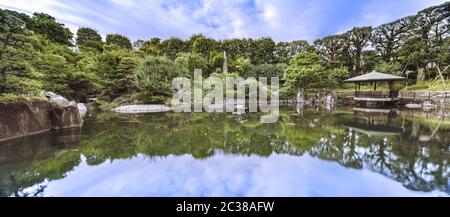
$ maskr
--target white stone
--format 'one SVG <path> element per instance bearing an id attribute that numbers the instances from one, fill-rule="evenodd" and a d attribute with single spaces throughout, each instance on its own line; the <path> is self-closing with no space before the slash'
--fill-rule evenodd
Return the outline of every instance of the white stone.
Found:
<path id="1" fill-rule="evenodd" d="M 150 113 L 165 112 L 173 110 L 169 107 L 165 105 L 127 105 L 125 106 L 120 106 L 116 108 L 112 109 L 112 111 L 120 113 Z"/>
<path id="2" fill-rule="evenodd" d="M 82 103 L 77 103 L 77 107 L 79 111 L 80 115 L 81 118 L 82 116 L 82 118 L 86 115 L 87 111 L 87 107 Z"/>
<path id="3" fill-rule="evenodd" d="M 50 102 L 55 103 L 59 106 L 63 107 L 67 107 L 72 105 L 71 102 L 62 96 L 60 95 L 58 95 L 52 92 L 46 92 L 45 95 L 46 96 L 48 97 Z"/>

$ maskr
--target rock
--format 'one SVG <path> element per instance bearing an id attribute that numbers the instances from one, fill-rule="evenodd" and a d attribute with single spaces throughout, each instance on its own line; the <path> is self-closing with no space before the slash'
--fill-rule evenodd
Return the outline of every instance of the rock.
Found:
<path id="1" fill-rule="evenodd" d="M 423 106 L 420 104 L 405 104 L 405 106 L 406 108 L 415 109 L 421 108 Z"/>
<path id="2" fill-rule="evenodd" d="M 86 108 L 85 104 L 81 103 L 77 103 L 77 107 L 80 114 L 80 117 L 83 118 L 84 118 L 85 114 L 86 116 L 87 110 L 87 106 Z"/>
<path id="3" fill-rule="evenodd" d="M 336 93 L 332 92 L 330 93 L 328 93 L 325 98 L 324 101 L 325 105 L 330 106 L 336 105 L 337 103 L 337 97 Z"/>
<path id="4" fill-rule="evenodd" d="M 57 105 L 57 106 L 53 105 L 50 114 L 50 118 L 52 125 L 52 129 L 57 129 L 55 130 L 70 128 L 79 127 L 82 125 L 82 121 L 80 113 L 77 106 L 72 106 L 62 107 Z"/>
<path id="5" fill-rule="evenodd" d="M 425 109 L 431 109 L 436 107 L 435 103 L 434 105 L 433 102 L 429 101 L 424 101 L 422 104 L 422 108 Z"/>
<path id="6" fill-rule="evenodd" d="M 65 107 L 73 105 L 71 102 L 62 96 L 60 95 L 58 95 L 52 92 L 46 92 L 45 95 L 49 100 L 52 103 L 54 103 L 58 105 L 58 106 Z"/>
<path id="7" fill-rule="evenodd" d="M 120 106 L 116 108 L 112 109 L 112 111 L 120 113 L 150 113 L 165 112 L 173 110 L 169 107 L 165 105 L 158 105 L 154 104 L 156 105 L 134 105 Z"/>
<path id="8" fill-rule="evenodd" d="M 419 141 L 422 142 L 427 142 L 431 140 L 431 137 L 427 135 L 420 135 L 419 137 Z"/>
<path id="9" fill-rule="evenodd" d="M 305 100 L 303 91 L 299 91 L 301 92 L 298 92 L 297 97 L 296 96 L 297 103 L 303 103 L 301 104 L 305 103 Z"/>
<path id="10" fill-rule="evenodd" d="M 45 95 L 49 100 L 50 102 L 51 103 L 59 107 L 74 107 L 78 108 L 79 113 L 80 117 L 84 117 L 85 113 L 86 115 L 87 110 L 86 106 L 82 103 L 77 103 L 74 101 L 70 101 L 68 100 L 64 97 L 55 93 L 51 92 L 46 92 Z"/>
<path id="11" fill-rule="evenodd" d="M 66 107 L 46 101 L 34 101 L 30 102 L 0 103 L 0 140 L 5 140 L 34 134 L 52 130 L 53 129 L 62 129 L 82 126 L 82 122 L 77 106 L 68 106 Z"/>

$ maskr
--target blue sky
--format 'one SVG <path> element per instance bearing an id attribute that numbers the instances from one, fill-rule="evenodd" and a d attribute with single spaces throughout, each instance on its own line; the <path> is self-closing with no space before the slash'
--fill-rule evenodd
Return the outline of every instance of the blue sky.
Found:
<path id="1" fill-rule="evenodd" d="M 95 28 L 103 35 L 110 33 L 121 33 L 133 39 L 148 39 L 153 37 L 166 38 L 173 36 L 186 38 L 195 33 L 201 33 L 217 39 L 249 37 L 260 37 L 269 36 L 278 41 L 287 41 L 303 39 L 311 41 L 329 35 L 344 32 L 354 26 L 370 25 L 374 26 L 392 21 L 405 16 L 412 15 L 427 7 L 445 2 L 444 0 L 302 0 L 179 0 L 75 0 L 0 0 L 0 7 L 31 13 L 36 11 L 48 13 L 67 25 L 74 33 L 80 25 Z"/>

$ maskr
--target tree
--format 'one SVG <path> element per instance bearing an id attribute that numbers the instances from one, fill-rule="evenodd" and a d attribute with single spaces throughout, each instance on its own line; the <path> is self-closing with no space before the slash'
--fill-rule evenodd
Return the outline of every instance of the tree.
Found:
<path id="1" fill-rule="evenodd" d="M 139 61 L 137 66 L 133 73 L 132 81 L 136 88 L 142 91 L 147 95 L 158 94 L 169 95 L 170 87 L 172 79 L 179 75 L 179 70 L 175 63 L 165 57 L 159 57 L 147 56 L 146 58 Z"/>
<path id="2" fill-rule="evenodd" d="M 251 49 L 250 40 L 246 39 L 227 39 L 223 41 L 222 40 L 221 47 L 222 49 L 227 52 L 227 54 L 232 58 L 230 59 L 234 59 L 238 56 L 248 58 L 251 56 L 250 51 Z"/>
<path id="3" fill-rule="evenodd" d="M 171 60 L 175 60 L 179 52 L 184 52 L 185 50 L 185 45 L 184 41 L 178 38 L 177 38 L 171 37 L 173 38 L 170 38 L 161 42 L 160 44 L 162 52 Z"/>
<path id="4" fill-rule="evenodd" d="M 328 72 L 329 80 L 337 83 L 338 86 L 342 86 L 345 79 L 349 78 L 349 72 L 347 68 L 345 67 L 337 67 L 339 68 L 335 68 L 328 70 Z"/>
<path id="5" fill-rule="evenodd" d="M 27 36 L 28 34 L 25 28 L 25 23 L 20 16 L 16 15 L 18 14 L 7 10 L 0 9 L 0 93 L 5 92 L 5 87 L 6 77 L 7 71 L 11 70 L 14 63 L 15 62 L 14 57 L 21 57 L 17 54 L 19 54 L 27 41 L 28 41 Z"/>
<path id="6" fill-rule="evenodd" d="M 126 91 L 129 86 L 130 88 L 130 84 L 129 80 L 131 80 L 133 71 L 137 66 L 137 61 L 135 58 L 131 57 L 125 57 L 120 60 L 116 70 L 115 83 L 115 92 L 118 93 Z"/>
<path id="7" fill-rule="evenodd" d="M 66 59 L 62 56 L 53 54 L 44 54 L 33 63 L 36 70 L 43 74 L 43 79 L 44 85 L 47 90 L 53 91 L 64 95 L 69 96 L 71 91 L 69 88 L 69 78 L 73 72 L 74 69 L 72 65 L 68 63 Z"/>
<path id="8" fill-rule="evenodd" d="M 376 71 L 384 73 L 393 74 L 401 75 L 402 73 L 402 68 L 400 64 L 401 63 L 395 62 L 391 63 L 383 62 L 379 64 L 375 67 L 375 69 Z"/>
<path id="9" fill-rule="evenodd" d="M 279 42 L 277 43 L 275 48 L 276 62 L 281 63 L 289 63 L 293 56 L 303 51 L 310 51 L 314 50 L 314 46 L 313 48 L 307 41 L 303 40 L 295 40 L 297 41 L 287 42 Z"/>
<path id="10" fill-rule="evenodd" d="M 202 35 L 198 36 L 196 36 L 194 41 L 192 45 L 192 52 L 195 52 L 199 54 L 205 58 L 208 59 L 210 58 L 210 55 L 212 51 L 217 50 L 217 41 L 213 40 L 215 39 L 208 38 Z"/>
<path id="11" fill-rule="evenodd" d="M 382 57 L 385 62 L 396 62 L 398 54 L 398 50 L 401 46 L 403 42 L 402 38 L 403 39 L 408 31 L 410 27 L 411 23 L 411 19 L 408 17 L 397 20 L 391 23 L 385 24 L 375 28 L 372 34 L 372 41 L 376 50 L 380 53 Z"/>
<path id="12" fill-rule="evenodd" d="M 221 71 L 223 67 L 224 61 L 224 53 L 222 52 L 215 51 L 210 54 L 211 56 L 208 62 L 208 67 L 211 72 L 216 71 Z M 227 55 L 228 57 L 228 52 Z M 229 63 L 228 65 L 230 65 Z"/>
<path id="13" fill-rule="evenodd" d="M 275 54 L 274 56 L 275 50 L 275 43 L 271 38 L 265 37 L 252 42 L 253 45 L 252 54 L 250 58 L 253 64 L 257 65 L 265 63 L 274 63 L 275 61 Z"/>
<path id="14" fill-rule="evenodd" d="M 92 42 L 90 41 L 97 42 L 101 42 L 102 40 L 102 38 L 100 34 L 95 30 L 90 28 L 84 27 L 78 29 L 76 35 L 77 35 L 76 39 L 76 43 L 78 46 L 83 45 L 84 45 L 88 42 Z"/>
<path id="15" fill-rule="evenodd" d="M 322 60 L 325 64 L 327 68 L 333 68 L 337 67 L 344 66 L 350 67 L 350 57 L 348 53 L 348 45 L 344 36 L 342 35 L 333 35 L 322 38 L 324 39 L 318 39 L 314 41 L 314 45 L 318 54 Z"/>
<path id="16" fill-rule="evenodd" d="M 372 30 L 372 27 L 356 27 L 351 30 L 345 33 L 344 35 L 346 40 L 348 44 L 348 50 L 350 55 L 352 59 L 352 75 L 359 74 L 363 73 L 362 68 L 362 53 L 364 49 L 368 46 L 368 43 L 370 39 Z"/>
<path id="17" fill-rule="evenodd" d="M 36 33 L 44 35 L 53 42 L 65 45 L 72 46 L 72 42 L 73 34 L 64 24 L 57 22 L 55 18 L 47 14 L 43 13 L 34 13 L 27 27 L 32 30 Z"/>
<path id="18" fill-rule="evenodd" d="M 424 80 L 426 76 L 426 66 L 430 63 L 438 62 L 437 57 L 440 48 L 445 42 L 445 38 L 449 37 L 448 28 L 449 30 L 450 2 L 447 2 L 440 5 L 428 8 L 421 11 L 416 15 L 411 17 L 411 26 L 410 30 L 405 38 L 405 42 L 399 51 L 399 58 L 408 69 L 417 70 L 417 77 L 418 81 Z"/>
<path id="19" fill-rule="evenodd" d="M 105 44 L 101 41 L 87 41 L 87 42 L 83 44 L 83 45 L 79 47 L 81 51 L 82 50 L 85 48 L 90 48 L 95 50 L 100 53 L 102 53 L 104 50 L 103 45 Z"/>
<path id="20" fill-rule="evenodd" d="M 204 71 L 206 71 L 208 64 L 208 63 L 202 56 L 197 53 L 179 53 L 178 57 L 174 60 L 180 70 L 179 74 L 183 74 L 191 78 L 193 78 L 193 74 L 195 69 L 200 69 Z"/>
<path id="21" fill-rule="evenodd" d="M 262 64 L 252 68 L 250 74 L 255 76 L 256 78 L 263 77 L 267 77 L 269 81 L 271 77 L 276 77 L 281 78 L 283 75 L 284 71 L 280 71 L 282 70 L 282 67 L 277 67 L 276 65 L 270 64 Z"/>
<path id="22" fill-rule="evenodd" d="M 139 50 L 143 49 L 143 48 L 145 44 L 147 42 L 141 39 L 139 39 L 135 41 L 132 44 L 133 51 L 134 50 Z"/>
<path id="23" fill-rule="evenodd" d="M 364 72 L 370 72 L 374 70 L 376 66 L 377 65 L 382 62 L 382 58 L 379 54 L 379 53 L 374 50 L 365 50 L 362 52 L 361 69 Z"/>
<path id="24" fill-rule="evenodd" d="M 399 49 L 399 60 L 408 68 L 415 70 L 417 73 L 417 81 L 421 81 L 425 79 L 425 67 L 428 61 L 427 60 L 429 57 L 429 51 L 427 47 L 427 42 L 423 39 L 413 36 L 411 36 L 407 38 L 406 37 L 404 45 Z"/>
<path id="25" fill-rule="evenodd" d="M 316 88 L 320 88 L 325 87 L 327 82 L 325 73 L 324 72 L 324 68 L 321 63 L 318 55 L 313 52 L 301 52 L 295 56 L 290 62 L 284 73 L 283 79 L 286 86 L 293 90 L 298 89 Z"/>
<path id="26" fill-rule="evenodd" d="M 111 44 L 116 45 L 123 49 L 126 49 L 130 50 L 132 49 L 132 45 L 130 40 L 125 36 L 118 34 L 108 34 L 106 37 L 106 44 Z"/>
<path id="27" fill-rule="evenodd" d="M 247 78 L 250 77 L 254 77 L 257 75 L 253 74 L 252 68 L 254 67 L 251 63 L 251 62 L 250 58 L 247 58 L 239 56 L 234 60 L 231 60 L 229 63 L 229 70 L 232 72 L 236 72 L 243 77 Z"/>

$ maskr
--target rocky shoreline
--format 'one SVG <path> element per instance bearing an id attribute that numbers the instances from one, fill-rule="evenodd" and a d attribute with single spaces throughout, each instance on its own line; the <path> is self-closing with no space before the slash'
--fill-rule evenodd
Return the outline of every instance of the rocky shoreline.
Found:
<path id="1" fill-rule="evenodd" d="M 83 122 L 79 107 L 83 107 L 73 102 L 71 102 L 60 96 L 50 92 L 46 94 L 50 101 L 40 101 L 0 103 L 0 141 L 7 140 L 54 130 L 82 127 Z"/>

